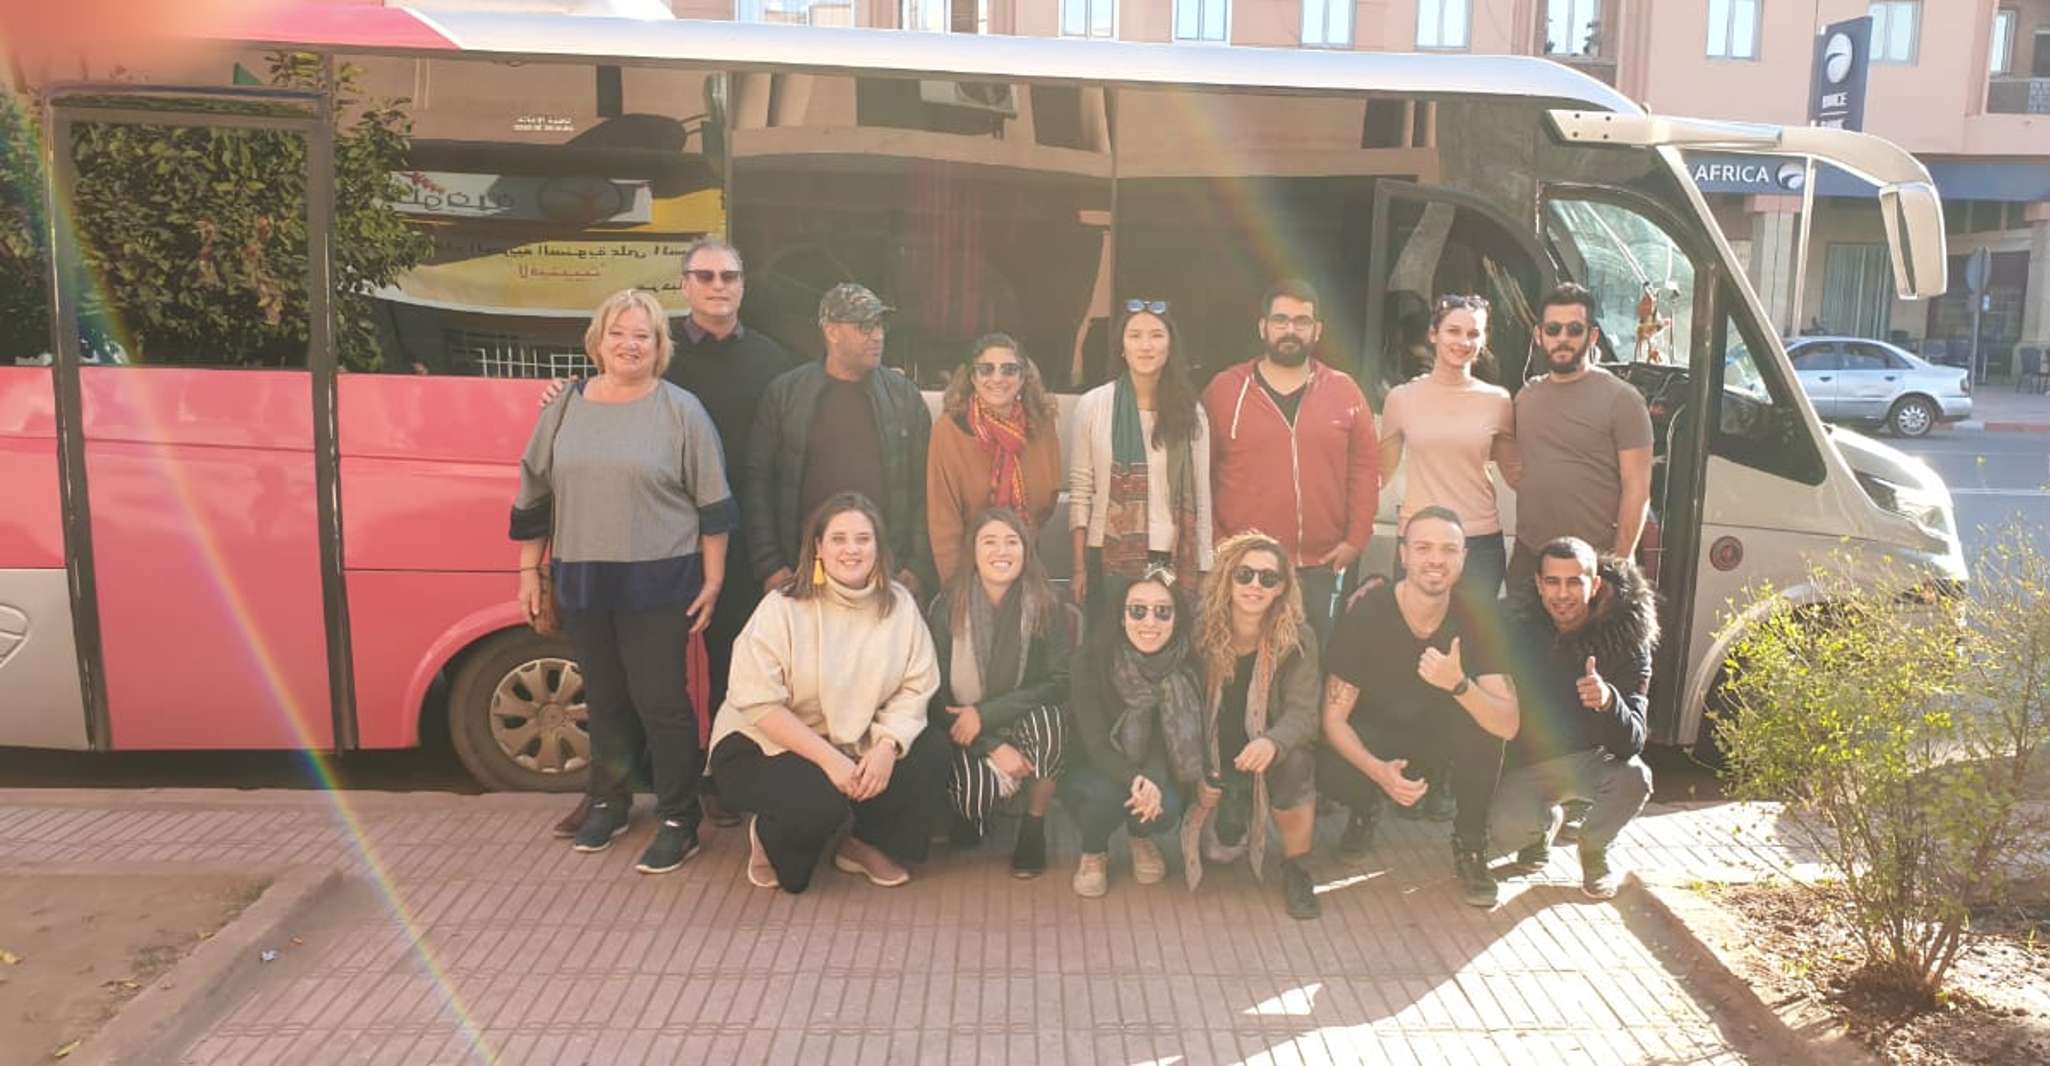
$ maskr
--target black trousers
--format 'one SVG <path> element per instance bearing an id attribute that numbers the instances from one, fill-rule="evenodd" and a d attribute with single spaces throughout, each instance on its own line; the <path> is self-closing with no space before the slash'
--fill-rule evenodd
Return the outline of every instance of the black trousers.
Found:
<path id="1" fill-rule="evenodd" d="M 695 827 L 702 816 L 696 790 L 704 769 L 695 716 L 687 691 L 685 661 L 690 622 L 683 605 L 647 611 L 583 610 L 566 612 L 565 624 L 575 646 L 584 682 L 592 760 L 587 792 L 594 801 L 632 803 L 632 773 L 644 747 L 650 760 L 658 816 Z"/>
<path id="2" fill-rule="evenodd" d="M 1374 756 L 1385 761 L 1408 760 L 1404 775 L 1418 780 L 1430 766 L 1449 765 L 1450 786 L 1458 807 L 1453 826 L 1453 845 L 1464 850 L 1486 849 L 1488 812 L 1501 775 L 1506 742 L 1484 731 L 1465 711 L 1455 708 L 1448 713 L 1419 717 L 1399 724 L 1356 716 L 1349 722 L 1362 743 Z M 1329 747 L 1318 748 L 1317 789 L 1369 822 L 1377 819 L 1384 805 L 1391 802 L 1382 788 Z"/>
<path id="3" fill-rule="evenodd" d="M 860 804 L 850 801 L 815 763 L 792 751 L 770 756 L 746 734 L 731 734 L 717 745 L 710 760 L 721 798 L 730 808 L 756 816 L 754 829 L 784 891 L 803 893 L 828 844 L 852 814 L 854 836 L 901 862 L 921 862 L 929 852 L 933 813 L 940 807 L 953 746 L 943 731 L 927 728 L 894 768 L 888 787 L 880 794 Z"/>

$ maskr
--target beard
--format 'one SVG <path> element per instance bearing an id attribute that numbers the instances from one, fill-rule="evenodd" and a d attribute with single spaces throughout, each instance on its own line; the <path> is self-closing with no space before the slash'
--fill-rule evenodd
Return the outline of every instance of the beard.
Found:
<path id="1" fill-rule="evenodd" d="M 1309 358 L 1310 344 L 1291 337 L 1278 342 L 1267 342 L 1265 345 L 1267 357 L 1277 365 L 1291 368 L 1303 365 Z"/>
<path id="2" fill-rule="evenodd" d="M 1589 347 L 1582 346 L 1569 352 L 1555 349 L 1548 349 L 1546 353 L 1548 368 L 1555 373 L 1572 373 L 1583 368 L 1587 363 Z"/>

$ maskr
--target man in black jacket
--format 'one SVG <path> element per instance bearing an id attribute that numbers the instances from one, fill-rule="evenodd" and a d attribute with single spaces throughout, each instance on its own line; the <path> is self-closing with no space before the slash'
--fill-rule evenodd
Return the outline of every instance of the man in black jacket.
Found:
<path id="1" fill-rule="evenodd" d="M 740 482 L 746 545 L 753 568 L 766 591 L 788 582 L 798 555 L 803 522 L 815 506 L 841 491 L 857 491 L 874 501 L 882 513 L 890 546 L 902 569 L 897 576 L 921 603 L 933 586 L 925 510 L 926 465 L 931 428 L 931 414 L 918 388 L 900 371 L 880 365 L 890 308 L 862 285 L 841 282 L 823 296 L 818 314 L 826 351 L 823 361 L 799 366 L 772 381 L 757 410 Z"/>
<path id="2" fill-rule="evenodd" d="M 1599 900 L 1614 897 L 1623 875 L 1607 857 L 1610 844 L 1652 794 L 1652 774 L 1642 759 L 1653 652 L 1659 635 L 1655 590 L 1633 563 L 1623 558 L 1599 558 L 1587 541 L 1561 536 L 1540 548 L 1535 581 L 1512 585 L 1509 607 L 1518 650 L 1515 676 L 1521 711 L 1520 729 L 1508 748 L 1506 765 L 1489 814 L 1495 839 L 1519 850 L 1516 865 L 1530 870 L 1543 865 L 1563 817 L 1561 803 L 1579 799 L 1592 804 L 1578 839 L 1585 895 Z"/>

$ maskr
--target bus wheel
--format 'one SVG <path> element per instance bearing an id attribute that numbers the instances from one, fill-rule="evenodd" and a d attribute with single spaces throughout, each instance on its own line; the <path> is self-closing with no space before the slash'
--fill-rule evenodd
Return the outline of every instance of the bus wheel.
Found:
<path id="1" fill-rule="evenodd" d="M 448 696 L 452 746 L 463 765 L 479 783 L 492 790 L 564 792 L 582 790 L 591 756 L 583 681 L 568 641 L 540 636 L 527 629 L 502 631 L 476 647 L 467 657 L 455 677 Z"/>

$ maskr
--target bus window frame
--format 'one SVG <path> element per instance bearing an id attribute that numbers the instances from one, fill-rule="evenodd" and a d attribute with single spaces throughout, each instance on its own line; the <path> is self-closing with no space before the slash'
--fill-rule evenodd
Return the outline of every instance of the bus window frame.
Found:
<path id="1" fill-rule="evenodd" d="M 78 180 L 73 129 L 78 123 L 271 130 L 305 137 L 305 198 L 308 343 L 304 371 L 310 377 L 317 521 L 333 747 L 339 751 L 358 747 L 353 668 L 340 526 L 337 421 L 337 357 L 332 316 L 334 191 L 334 114 L 329 93 L 272 88 L 69 82 L 51 86 L 42 104 L 43 128 L 48 131 L 44 194 L 47 204 L 67 204 Z M 82 277 L 75 222 L 65 211 L 51 211 L 52 254 L 49 258 L 53 371 L 57 394 L 58 467 L 74 628 L 89 743 L 94 751 L 112 750 L 112 726 L 106 688 L 83 429 L 82 349 L 76 321 L 80 308 L 75 285 Z M 175 105 L 208 100 L 251 106 L 277 105 L 280 114 L 217 112 Z M 331 81 L 333 53 L 321 52 L 322 68 Z M 149 364 L 124 364 L 120 373 L 147 372 Z M 199 368 L 235 372 L 235 367 Z"/>

